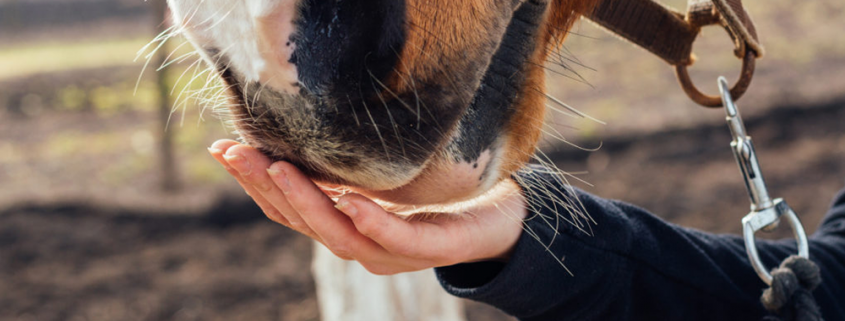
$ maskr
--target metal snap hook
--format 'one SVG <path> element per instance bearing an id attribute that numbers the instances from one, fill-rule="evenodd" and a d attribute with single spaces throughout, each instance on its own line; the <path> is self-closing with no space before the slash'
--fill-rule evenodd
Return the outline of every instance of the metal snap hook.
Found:
<path id="1" fill-rule="evenodd" d="M 776 227 L 782 216 L 786 215 L 787 220 L 791 227 L 798 246 L 798 255 L 805 258 L 809 258 L 809 247 L 807 238 L 804 228 L 796 214 L 782 199 L 770 199 L 751 138 L 747 134 L 738 110 L 732 98 L 728 84 L 724 77 L 719 77 L 718 82 L 722 102 L 726 112 L 726 121 L 733 137 L 731 144 L 732 150 L 742 173 L 751 203 L 751 212 L 742 219 L 743 233 L 747 254 L 752 265 L 757 274 L 766 284 L 771 285 L 772 277 L 760 259 L 755 242 L 755 233 L 760 230 L 769 231 Z"/>
<path id="2" fill-rule="evenodd" d="M 786 215 L 787 221 L 791 226 L 795 238 L 798 246 L 798 255 L 805 258 L 809 258 L 809 247 L 807 237 L 804 228 L 796 214 L 781 198 L 774 201 L 774 207 L 761 211 L 753 211 L 747 215 L 742 219 L 744 240 L 747 254 L 752 265 L 757 274 L 767 285 L 771 285 L 773 278 L 761 260 L 755 244 L 755 234 L 757 231 L 764 230 L 772 224 L 776 224 L 782 215 Z"/>

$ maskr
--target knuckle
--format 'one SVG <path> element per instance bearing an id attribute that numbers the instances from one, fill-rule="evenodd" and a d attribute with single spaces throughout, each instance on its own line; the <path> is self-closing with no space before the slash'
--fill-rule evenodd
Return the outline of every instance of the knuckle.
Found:
<path id="1" fill-rule="evenodd" d="M 361 218 L 356 222 L 356 226 L 360 233 L 366 236 L 371 237 L 379 237 L 383 236 L 384 232 L 384 225 L 378 223 L 371 219 L 365 218 Z"/>
<path id="2" fill-rule="evenodd" d="M 255 171 L 251 171 L 246 173 L 240 172 L 238 174 L 244 181 L 245 182 L 251 184 L 254 182 L 255 176 Z"/>
<path id="3" fill-rule="evenodd" d="M 241 175 L 233 168 L 229 166 L 225 166 L 224 169 L 232 176 L 237 178 L 237 177 Z"/>
<path id="4" fill-rule="evenodd" d="M 263 208 L 263 211 L 265 215 L 266 216 L 270 219 L 274 221 L 281 221 L 283 217 L 279 211 L 274 208 L 270 207 L 271 208 Z"/>
<path id="5" fill-rule="evenodd" d="M 255 173 L 250 173 L 250 174 L 243 176 L 245 182 L 253 186 L 260 191 L 266 192 L 270 190 L 271 188 L 270 184 L 264 179 L 259 175 Z"/>
<path id="6" fill-rule="evenodd" d="M 252 185 L 257 185 L 263 181 L 264 177 L 260 171 L 254 170 L 249 171 L 251 172 L 246 173 L 242 173 L 234 172 L 242 179 L 244 183 Z"/>

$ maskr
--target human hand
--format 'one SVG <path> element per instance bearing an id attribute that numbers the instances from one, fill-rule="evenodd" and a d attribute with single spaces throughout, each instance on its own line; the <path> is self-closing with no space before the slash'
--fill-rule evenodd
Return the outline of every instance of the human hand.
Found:
<path id="1" fill-rule="evenodd" d="M 525 200 L 518 186 L 513 183 L 507 197 L 489 205 L 476 208 L 460 215 L 444 214 L 422 220 L 414 219 L 406 220 L 386 211 L 371 199 L 358 194 L 341 195 L 336 203 L 318 186 L 287 161 L 273 163 L 255 148 L 229 140 L 218 140 L 208 150 L 227 170 L 262 209 L 268 218 L 316 240 L 342 259 L 358 261 L 373 274 L 387 275 L 467 262 L 491 260 L 507 260 L 522 231 L 522 221 L 527 213 Z"/>

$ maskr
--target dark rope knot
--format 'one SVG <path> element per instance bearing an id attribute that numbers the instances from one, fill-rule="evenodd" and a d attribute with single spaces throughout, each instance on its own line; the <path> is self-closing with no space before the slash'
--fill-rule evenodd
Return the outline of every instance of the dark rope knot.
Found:
<path id="1" fill-rule="evenodd" d="M 820 270 L 817 265 L 808 259 L 798 256 L 791 256 L 771 272 L 773 278 L 771 287 L 765 290 L 761 298 L 762 303 L 766 309 L 778 315 L 779 318 L 768 317 L 763 320 L 772 321 L 778 320 L 787 321 L 823 321 L 820 309 L 811 293 L 821 282 Z"/>

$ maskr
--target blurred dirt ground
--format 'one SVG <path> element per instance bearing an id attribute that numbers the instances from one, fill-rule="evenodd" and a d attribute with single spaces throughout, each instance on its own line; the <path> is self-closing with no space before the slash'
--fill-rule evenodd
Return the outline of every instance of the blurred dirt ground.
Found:
<path id="1" fill-rule="evenodd" d="M 100 0 L 69 1 L 45 0 L 0 2 L 0 148 L 0 320 L 315 320 L 319 319 L 310 272 L 311 242 L 266 220 L 204 150 L 217 138 L 231 137 L 214 116 L 192 107 L 175 115 L 170 130 L 175 133 L 181 190 L 172 193 L 159 190 L 156 145 L 161 129 L 155 118 L 155 99 L 151 73 L 145 73 L 137 92 L 134 87 L 142 65 L 132 61 L 136 39 L 152 38 L 148 2 Z M 543 148 L 561 169 L 590 184 L 569 180 L 592 193 L 637 204 L 672 222 L 717 233 L 739 233 L 739 219 L 748 212 L 748 199 L 728 145 L 730 138 L 721 110 L 707 110 L 691 105 L 676 84 L 671 70 L 655 58 L 583 22 L 574 32 L 563 51 L 571 71 L 553 64 L 548 67 L 557 71 L 549 79 L 550 94 L 607 123 L 607 125 L 552 112 Z M 845 27 L 845 2 L 815 1 L 746 1 L 768 49 L 749 93 L 739 104 L 756 145 L 771 194 L 784 197 L 813 232 L 834 193 L 845 185 L 845 43 L 840 36 Z M 692 71 L 696 81 L 706 87 L 715 84 L 715 77 L 739 66 L 725 47 L 728 42 L 722 31 L 710 29 L 696 49 L 701 59 Z M 471 320 L 507 320 L 493 309 L 472 303 L 468 311 Z M 108 51 L 101 66 L 92 65 L 87 47 Z M 45 59 L 62 58 L 61 70 L 45 71 Z M 684 1 L 673 0 L 666 3 L 681 8 Z"/>

